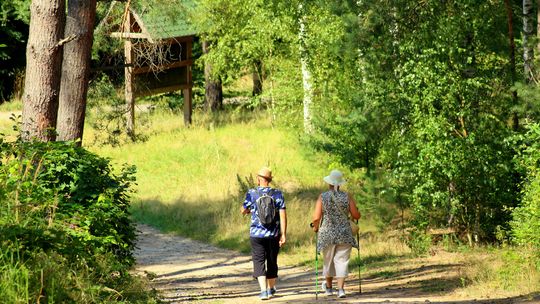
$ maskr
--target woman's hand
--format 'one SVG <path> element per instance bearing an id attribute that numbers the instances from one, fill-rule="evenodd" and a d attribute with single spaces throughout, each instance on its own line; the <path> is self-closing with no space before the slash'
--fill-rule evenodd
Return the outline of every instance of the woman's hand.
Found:
<path id="1" fill-rule="evenodd" d="M 283 234 L 282 234 L 279 241 L 279 247 L 282 247 L 286 242 L 286 236 Z"/>
<path id="2" fill-rule="evenodd" d="M 315 222 L 310 223 L 310 226 L 316 234 L 318 231 L 319 225 L 319 221 L 317 220 L 313 221 Z"/>

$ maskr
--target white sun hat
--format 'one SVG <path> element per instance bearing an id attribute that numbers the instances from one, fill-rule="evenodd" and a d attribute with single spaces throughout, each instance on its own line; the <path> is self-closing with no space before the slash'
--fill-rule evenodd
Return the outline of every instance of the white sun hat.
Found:
<path id="1" fill-rule="evenodd" d="M 343 178 L 343 174 L 341 171 L 337 170 L 332 170 L 329 175 L 323 178 L 323 180 L 327 183 L 331 185 L 338 186 L 342 185 L 346 182 Z"/>

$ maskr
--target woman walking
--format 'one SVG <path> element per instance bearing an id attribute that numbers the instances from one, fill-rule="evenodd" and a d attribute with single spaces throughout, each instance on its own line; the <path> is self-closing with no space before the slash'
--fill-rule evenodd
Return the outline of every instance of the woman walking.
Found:
<path id="1" fill-rule="evenodd" d="M 313 216 L 313 230 L 318 233 L 317 252 L 322 252 L 324 262 L 323 267 L 323 275 L 325 279 L 322 284 L 322 289 L 328 297 L 333 294 L 332 290 L 333 278 L 336 278 L 339 298 L 345 298 L 344 282 L 348 275 L 348 266 L 350 259 L 350 254 L 353 247 L 358 248 L 358 244 L 353 235 L 350 223 L 349 222 L 349 213 L 353 219 L 358 220 L 360 215 L 353 197 L 346 192 L 340 190 L 340 186 L 344 184 L 343 174 L 337 170 L 332 170 L 329 176 L 324 177 L 324 181 L 329 185 L 329 190 L 321 194 L 318 198 Z"/>

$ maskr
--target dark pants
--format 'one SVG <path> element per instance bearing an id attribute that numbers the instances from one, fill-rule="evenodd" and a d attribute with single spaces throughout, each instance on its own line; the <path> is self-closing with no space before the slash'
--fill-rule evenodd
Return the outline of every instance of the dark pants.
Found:
<path id="1" fill-rule="evenodd" d="M 258 238 L 250 237 L 252 251 L 253 269 L 253 276 L 256 278 L 262 276 L 266 276 L 267 279 L 277 278 L 278 271 L 277 258 L 279 250 L 279 238 Z"/>

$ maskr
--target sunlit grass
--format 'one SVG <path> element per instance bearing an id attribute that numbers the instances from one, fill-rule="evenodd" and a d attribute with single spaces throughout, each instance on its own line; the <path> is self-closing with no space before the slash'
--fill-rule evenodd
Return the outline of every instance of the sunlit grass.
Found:
<path id="1" fill-rule="evenodd" d="M 284 185 L 290 188 L 321 187 L 320 180 L 326 170 L 308 160 L 303 158 L 299 144 L 295 138 L 283 131 L 273 129 L 264 115 L 252 114 L 262 116 L 251 122 L 242 122 L 217 126 L 204 126 L 196 124 L 190 128 L 184 128 L 181 117 L 174 115 L 161 113 L 156 115 L 150 133 L 155 133 L 146 142 L 129 144 L 117 148 L 109 147 L 88 147 L 100 154 L 111 158 L 118 163 L 126 162 L 138 166 L 138 175 L 137 198 L 142 200 L 153 199 L 169 205 L 177 200 L 198 202 L 226 200 L 238 194 L 237 174 L 243 178 L 251 175 L 264 165 L 270 166 L 275 174 L 274 185 Z"/>
<path id="2" fill-rule="evenodd" d="M 22 102 L 18 100 L 14 101 L 6 102 L 0 105 L 0 134 L 4 134 L 8 140 L 14 140 L 16 137 L 16 133 L 13 128 L 16 124 L 20 117 L 22 109 Z"/>
<path id="3" fill-rule="evenodd" d="M 466 258 L 463 259 L 464 266 L 461 274 L 462 278 L 462 288 L 455 291 L 455 296 L 466 297 L 482 297 L 501 298 L 521 295 L 538 296 L 540 291 L 540 271 L 531 258 L 536 253 L 529 248 L 519 247 L 493 248 L 488 247 L 469 250 L 463 254 Z"/>
<path id="4" fill-rule="evenodd" d="M 22 101 L 20 100 L 11 100 L 13 101 L 8 101 L 1 104 L 0 105 L 0 112 L 18 112 L 22 111 Z"/>
<path id="5" fill-rule="evenodd" d="M 89 147 L 95 152 L 110 157 L 119 164 L 126 162 L 137 166 L 137 189 L 133 210 L 136 219 L 170 231 L 175 231 L 183 235 L 211 242 L 218 245 L 247 252 L 249 248 L 248 232 L 249 218 L 240 215 L 240 208 L 244 197 L 239 180 L 243 181 L 250 180 L 261 166 L 270 166 L 275 177 L 272 184 L 285 192 L 289 222 L 288 232 L 290 243 L 285 250 L 293 254 L 297 251 L 303 256 L 303 247 L 311 245 L 312 233 L 309 229 L 313 207 L 319 192 L 324 189 L 322 178 L 328 170 L 320 156 L 310 155 L 307 148 L 301 146 L 296 136 L 287 131 L 272 127 L 270 119 L 265 112 L 224 113 L 222 117 L 212 117 L 196 112 L 194 124 L 189 128 L 184 127 L 180 116 L 162 112 L 154 114 L 149 132 L 153 135 L 146 142 L 129 144 L 118 148 L 104 147 Z"/>

